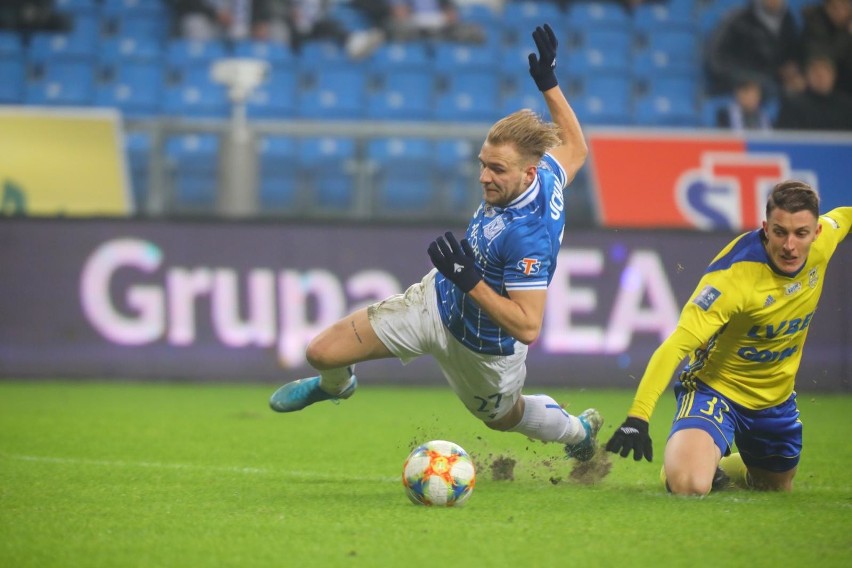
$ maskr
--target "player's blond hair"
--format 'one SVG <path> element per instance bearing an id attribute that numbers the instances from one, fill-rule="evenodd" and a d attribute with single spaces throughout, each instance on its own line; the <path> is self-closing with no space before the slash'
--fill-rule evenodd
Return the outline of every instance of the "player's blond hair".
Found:
<path id="1" fill-rule="evenodd" d="M 535 164 L 542 158 L 545 152 L 561 144 L 560 129 L 556 124 L 545 121 L 536 113 L 529 109 L 521 109 L 501 119 L 492 126 L 486 138 L 486 143 L 497 146 L 508 144 L 513 145 L 524 160 Z"/>
<path id="2" fill-rule="evenodd" d="M 808 184 L 802 181 L 796 180 L 786 180 L 775 185 L 767 200 L 766 209 L 766 218 L 768 219 L 772 211 L 777 208 L 790 213 L 795 213 L 804 210 L 810 211 L 815 217 L 819 218 L 819 197 L 817 191 Z"/>

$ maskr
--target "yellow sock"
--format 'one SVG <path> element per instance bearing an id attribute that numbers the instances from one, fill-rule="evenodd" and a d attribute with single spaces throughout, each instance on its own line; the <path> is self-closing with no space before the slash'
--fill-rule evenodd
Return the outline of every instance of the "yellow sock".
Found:
<path id="1" fill-rule="evenodd" d="M 719 465 L 723 471 L 727 474 L 729 478 L 737 487 L 744 488 L 750 487 L 748 476 L 748 470 L 742 459 L 740 453 L 736 452 L 722 458 Z"/>

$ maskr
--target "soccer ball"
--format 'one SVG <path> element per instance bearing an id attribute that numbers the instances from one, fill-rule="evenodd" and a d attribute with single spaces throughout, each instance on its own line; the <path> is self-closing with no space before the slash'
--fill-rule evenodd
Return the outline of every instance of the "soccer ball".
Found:
<path id="1" fill-rule="evenodd" d="M 420 445 L 411 452 L 405 462 L 403 469 L 403 483 L 409 498 L 415 504 L 430 506 L 460 506 L 466 502 L 472 494 L 475 483 L 475 467 L 469 455 L 458 445 L 452 442 L 441 440 L 433 440 Z"/>

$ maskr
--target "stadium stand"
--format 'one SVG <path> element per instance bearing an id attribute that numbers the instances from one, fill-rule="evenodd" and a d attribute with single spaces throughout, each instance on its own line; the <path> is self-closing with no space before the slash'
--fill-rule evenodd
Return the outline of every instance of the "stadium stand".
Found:
<path id="1" fill-rule="evenodd" d="M 215 134 L 189 134 L 166 139 L 165 152 L 170 175 L 172 200 L 171 209 L 179 213 L 194 213 L 211 211 L 214 205 L 218 183 L 218 158 L 220 142 Z"/>
<path id="2" fill-rule="evenodd" d="M 299 175 L 312 189 L 311 193 L 315 205 L 328 212 L 345 213 L 354 209 L 356 205 L 356 151 L 354 139 L 341 137 L 307 137 L 300 141 L 298 151 L 298 161 Z"/>
<path id="3" fill-rule="evenodd" d="M 544 112 L 544 104 L 525 74 L 532 27 L 551 21 L 567 49 L 556 72 L 582 120 L 589 126 L 660 126 L 678 128 L 709 126 L 721 100 L 705 94 L 702 65 L 702 44 L 727 12 L 742 5 L 742 0 L 669 0 L 644 3 L 627 12 L 619 3 L 606 0 L 459 2 L 459 12 L 464 22 L 475 23 L 486 31 L 486 43 L 476 45 L 427 40 L 383 44 L 363 60 L 352 60 L 339 44 L 320 41 L 308 42 L 296 53 L 287 44 L 256 40 L 194 42 L 170 34 L 175 29 L 167 2 L 159 0 L 55 0 L 56 9 L 69 20 L 67 31 L 24 33 L 0 30 L 0 104 L 115 107 L 128 119 L 229 119 L 232 110 L 224 87 L 209 79 L 210 62 L 229 56 L 264 59 L 271 65 L 267 81 L 254 91 L 247 103 L 247 117 L 252 120 L 348 120 L 487 123 L 523 106 Z M 359 158 L 351 139 L 324 139 L 306 144 L 267 143 L 270 160 L 285 150 L 304 154 L 304 148 L 335 148 L 322 168 L 300 170 L 299 180 L 320 183 L 316 201 L 330 207 L 339 200 L 352 205 L 357 176 L 352 168 L 325 173 L 330 162 L 355 163 Z M 389 181 L 402 183 L 403 173 L 379 168 L 376 173 L 385 185 L 377 191 L 377 203 L 401 210 L 426 208 L 428 197 L 422 188 L 411 190 L 422 179 L 407 179 L 405 191 L 390 191 Z M 188 166 L 189 170 L 175 169 L 180 203 L 207 204 L 210 198 L 187 172 L 211 173 L 198 166 Z M 370 23 L 346 0 L 338 0 L 331 13 L 351 31 L 368 29 Z M 212 143 L 204 136 L 193 142 L 171 142 L 169 160 L 195 160 Z M 285 187 L 280 180 L 264 187 L 265 202 L 298 205 L 293 196 L 300 186 Z M 145 147 L 140 136 L 126 140 L 134 185 L 142 182 L 138 155 Z M 472 159 L 464 153 L 452 153 L 453 143 L 435 145 L 448 161 Z M 807 0 L 788 0 L 796 16 Z M 465 175 L 452 174 L 450 185 L 461 182 Z M 442 189 L 454 204 L 455 190 Z M 198 147 L 196 152 L 183 151 L 187 145 Z M 377 138 L 389 145 L 394 138 Z M 446 171 L 447 162 L 434 167 Z"/>

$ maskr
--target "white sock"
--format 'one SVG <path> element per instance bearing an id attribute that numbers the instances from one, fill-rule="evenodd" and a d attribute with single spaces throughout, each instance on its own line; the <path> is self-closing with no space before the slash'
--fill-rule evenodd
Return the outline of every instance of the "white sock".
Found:
<path id="1" fill-rule="evenodd" d="M 558 442 L 564 444 L 572 444 L 582 441 L 586 434 L 582 424 L 578 418 L 569 414 L 553 399 L 546 395 L 524 395 L 525 409 L 521 421 L 511 430 L 525 435 L 531 438 L 547 442 Z"/>
<path id="2" fill-rule="evenodd" d="M 320 378 L 320 388 L 331 394 L 339 394 L 348 387 L 352 379 L 354 370 L 353 366 L 339 368 L 321 371 L 319 374 Z"/>

